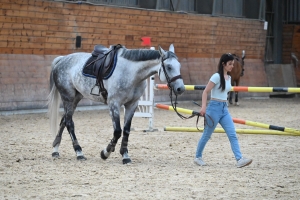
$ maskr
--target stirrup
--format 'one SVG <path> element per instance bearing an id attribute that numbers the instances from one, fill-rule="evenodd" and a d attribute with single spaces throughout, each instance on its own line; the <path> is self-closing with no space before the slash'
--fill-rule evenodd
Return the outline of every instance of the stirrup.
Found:
<path id="1" fill-rule="evenodd" d="M 99 85 L 95 84 L 92 88 L 90 94 L 96 96 L 100 96 L 100 89 Z M 98 87 L 98 93 L 94 92 L 94 89 L 95 91 Z"/>

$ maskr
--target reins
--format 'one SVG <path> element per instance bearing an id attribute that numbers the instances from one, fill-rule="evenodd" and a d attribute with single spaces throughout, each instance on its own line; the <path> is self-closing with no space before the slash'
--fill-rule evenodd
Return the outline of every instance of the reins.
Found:
<path id="1" fill-rule="evenodd" d="M 212 118 L 208 115 L 204 115 L 204 116 L 200 115 L 200 113 L 194 113 L 188 117 L 184 116 L 177 111 L 177 107 L 176 107 L 178 103 L 177 102 L 177 94 L 174 93 L 175 97 L 175 102 L 173 102 L 173 90 L 170 84 L 174 81 L 180 78 L 181 80 L 182 78 L 182 76 L 180 75 L 174 76 L 171 80 L 167 73 L 165 68 L 164 61 L 163 57 L 162 56 L 161 62 L 162 68 L 165 75 L 167 81 L 167 85 L 170 91 L 169 95 L 171 102 L 171 104 L 174 110 L 178 116 L 182 119 L 189 119 L 194 117 L 197 116 L 196 124 L 196 128 L 200 131 L 200 130 L 198 127 L 199 118 L 200 116 L 204 117 L 204 127 L 206 124 L 210 127 L 212 127 L 214 125 L 210 126 L 207 122 L 207 118 L 206 116 L 208 116 L 212 122 L 213 122 Z M 197 105 L 201 107 L 199 104 L 195 104 Z M 196 103 L 195 101 L 194 103 Z"/>
<path id="2" fill-rule="evenodd" d="M 210 115 L 206 114 L 202 117 L 204 117 L 204 126 L 207 125 L 209 127 L 213 127 L 214 123 Z M 213 123 L 211 126 L 207 123 L 207 115 L 209 118 Z M 199 104 L 194 101 L 193 102 L 194 104 L 200 107 L 201 107 Z M 199 114 L 201 113 L 196 113 L 197 115 L 201 116 L 203 116 Z M 198 120 L 198 118 L 196 124 L 197 126 Z M 196 126 L 198 130 L 200 131 L 198 127 Z"/>

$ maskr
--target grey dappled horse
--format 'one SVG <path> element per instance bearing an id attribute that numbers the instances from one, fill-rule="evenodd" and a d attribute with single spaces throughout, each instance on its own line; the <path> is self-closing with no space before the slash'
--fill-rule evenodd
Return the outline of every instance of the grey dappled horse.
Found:
<path id="1" fill-rule="evenodd" d="M 168 52 L 159 47 L 159 50 L 137 49 L 127 49 L 123 46 L 116 52 L 117 60 L 114 72 L 108 79 L 103 81 L 105 87 L 108 93 L 107 102 L 113 126 L 113 137 L 107 147 L 101 151 L 101 159 L 107 159 L 111 152 L 115 152 L 115 147 L 122 132 L 120 121 L 120 109 L 123 104 L 126 110 L 124 117 L 123 135 L 120 152 L 123 158 L 123 165 L 131 162 L 128 152 L 128 141 L 132 119 L 140 98 L 144 93 L 146 86 L 146 79 L 152 75 L 158 73 L 159 79 L 163 82 L 167 82 L 170 89 L 176 95 L 182 94 L 185 90 L 184 84 L 180 74 L 180 64 L 176 55 L 173 44 L 171 44 Z M 92 89 L 95 85 L 95 78 L 84 76 L 82 72 L 84 65 L 91 56 L 91 53 L 74 53 L 64 56 L 59 56 L 53 60 L 50 80 L 54 83 L 48 98 L 48 106 L 51 125 L 51 131 L 54 135 L 57 134 L 53 143 L 53 150 L 52 157 L 59 157 L 59 146 L 61 142 L 63 130 L 66 126 L 72 140 L 74 150 L 78 160 L 86 160 L 75 134 L 74 124 L 72 117 L 78 103 L 81 99 L 86 98 L 98 102 L 104 102 L 104 97 L 90 94 Z M 58 126 L 58 115 L 60 100 L 62 100 L 64 111 L 60 124 Z M 101 124 L 101 118 L 98 123 Z"/>

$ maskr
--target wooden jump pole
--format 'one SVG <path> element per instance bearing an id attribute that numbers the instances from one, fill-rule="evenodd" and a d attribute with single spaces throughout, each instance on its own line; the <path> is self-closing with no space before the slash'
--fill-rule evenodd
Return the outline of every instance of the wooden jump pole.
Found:
<path id="1" fill-rule="evenodd" d="M 243 129 L 235 129 L 236 131 L 236 133 L 243 134 L 259 134 L 274 135 L 278 135 L 295 136 L 300 136 L 300 134 L 293 133 L 289 133 L 275 130 L 269 130 Z M 183 132 L 203 132 L 204 128 L 198 128 L 198 129 L 195 127 L 176 127 L 166 126 L 165 128 L 164 126 L 164 131 Z M 225 130 L 221 128 L 217 128 L 213 131 L 216 133 L 225 133 Z"/>
<path id="2" fill-rule="evenodd" d="M 235 118 L 232 118 L 234 123 L 236 123 L 246 125 L 263 128 L 274 130 L 291 133 L 298 134 L 300 134 L 300 130 L 284 127 L 277 126 L 273 125 L 263 124 L 265 123 L 254 122 L 252 121 Z M 192 110 L 181 108 L 178 107 L 176 108 L 178 112 L 192 115 L 200 115 L 200 113 Z M 155 107 L 161 109 L 167 110 L 174 111 L 173 107 L 171 106 L 166 105 L 162 104 L 155 104 Z"/>
<path id="3" fill-rule="evenodd" d="M 244 92 L 283 92 L 296 93 L 300 93 L 300 88 L 294 87 L 256 87 L 238 86 L 233 86 L 231 90 L 231 91 Z M 188 90 L 204 90 L 206 86 L 207 85 L 185 85 L 185 89 Z M 168 89 L 167 85 L 165 84 L 156 84 L 155 87 L 157 89 Z"/>

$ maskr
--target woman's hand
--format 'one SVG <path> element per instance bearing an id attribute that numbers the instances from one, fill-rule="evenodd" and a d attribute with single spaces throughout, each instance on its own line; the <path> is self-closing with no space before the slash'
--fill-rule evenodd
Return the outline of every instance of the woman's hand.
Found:
<path id="1" fill-rule="evenodd" d="M 204 117 L 206 112 L 206 107 L 201 107 L 200 111 L 200 115 Z"/>

